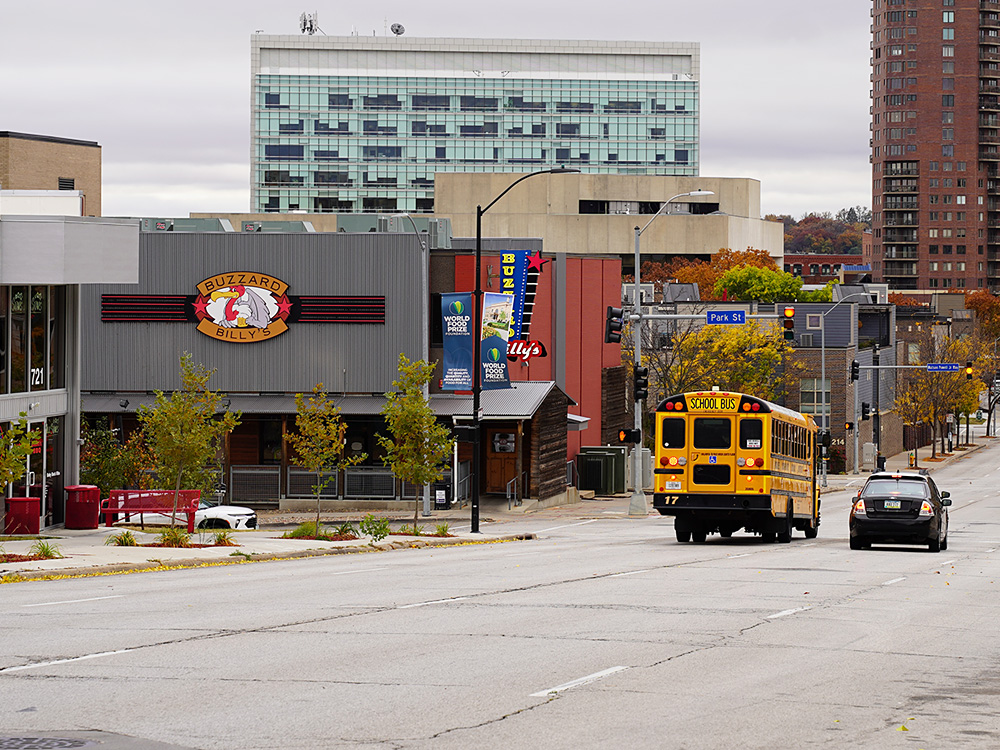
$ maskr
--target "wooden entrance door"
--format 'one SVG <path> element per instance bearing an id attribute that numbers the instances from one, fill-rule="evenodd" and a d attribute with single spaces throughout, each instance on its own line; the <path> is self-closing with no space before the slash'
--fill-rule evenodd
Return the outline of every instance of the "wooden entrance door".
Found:
<path id="1" fill-rule="evenodd" d="M 486 433 L 487 442 L 486 449 L 486 485 L 485 492 L 490 493 L 504 493 L 508 482 L 516 476 L 517 470 L 517 447 L 516 433 L 513 427 L 505 428 L 487 428 Z"/>

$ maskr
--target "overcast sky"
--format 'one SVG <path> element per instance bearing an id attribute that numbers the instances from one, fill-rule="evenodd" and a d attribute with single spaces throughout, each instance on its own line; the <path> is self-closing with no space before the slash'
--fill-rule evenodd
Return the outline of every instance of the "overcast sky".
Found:
<path id="1" fill-rule="evenodd" d="M 0 15 L 0 129 L 97 141 L 103 150 L 103 211 L 105 215 L 186 216 L 193 211 L 240 212 L 249 209 L 249 38 L 257 29 L 269 34 L 297 34 L 299 13 L 317 11 L 321 30 L 331 35 L 386 33 L 387 24 L 402 22 L 409 37 L 430 36 L 688 41 L 701 44 L 701 175 L 756 178 L 762 183 L 762 213 L 801 214 L 870 204 L 869 153 L 869 0 L 839 0 L 834 4 L 795 0 L 634 1 L 623 4 L 582 0 L 574 5 L 548 0 L 506 0 L 490 18 L 485 5 L 445 0 L 388 0 L 361 8 L 315 0 L 299 6 L 259 0 L 173 0 L 162 3 L 52 0 L 39 4 L 7 0 Z"/>

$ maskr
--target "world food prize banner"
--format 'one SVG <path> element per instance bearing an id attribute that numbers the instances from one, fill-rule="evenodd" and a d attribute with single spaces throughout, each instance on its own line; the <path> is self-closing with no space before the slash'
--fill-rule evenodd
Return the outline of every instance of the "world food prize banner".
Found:
<path id="1" fill-rule="evenodd" d="M 486 292 L 484 296 L 481 339 L 481 386 L 484 390 L 510 387 L 506 356 L 510 331 L 514 300 L 514 295 Z"/>
<path id="2" fill-rule="evenodd" d="M 473 334 L 472 297 L 471 293 L 448 293 L 442 295 L 443 370 L 442 390 L 469 391 L 473 389 Z"/>

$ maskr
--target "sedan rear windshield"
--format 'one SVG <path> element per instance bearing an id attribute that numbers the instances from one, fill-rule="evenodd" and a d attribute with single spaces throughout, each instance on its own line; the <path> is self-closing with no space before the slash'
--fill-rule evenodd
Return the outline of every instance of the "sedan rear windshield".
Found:
<path id="1" fill-rule="evenodd" d="M 863 497 L 873 497 L 896 496 L 911 498 L 928 499 L 930 495 L 928 486 L 924 481 L 903 479 L 879 479 L 870 481 L 863 490 Z"/>

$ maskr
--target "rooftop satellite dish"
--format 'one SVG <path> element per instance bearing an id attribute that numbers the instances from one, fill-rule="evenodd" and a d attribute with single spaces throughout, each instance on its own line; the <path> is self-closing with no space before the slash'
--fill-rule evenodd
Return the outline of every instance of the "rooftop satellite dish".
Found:
<path id="1" fill-rule="evenodd" d="M 404 25 L 397 23 L 393 23 L 390 28 L 390 29 L 394 35 L 399 36 L 403 35 L 405 31 Z"/>

